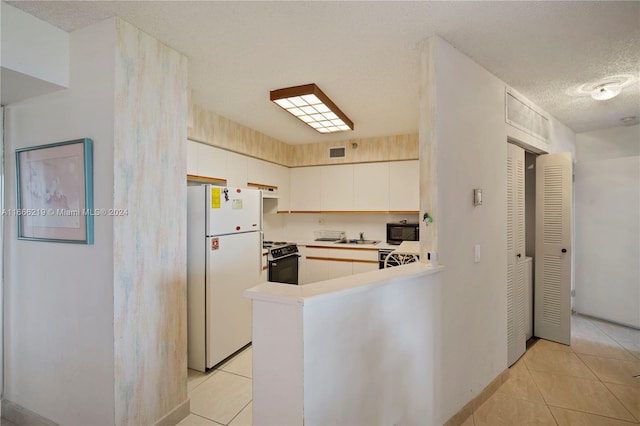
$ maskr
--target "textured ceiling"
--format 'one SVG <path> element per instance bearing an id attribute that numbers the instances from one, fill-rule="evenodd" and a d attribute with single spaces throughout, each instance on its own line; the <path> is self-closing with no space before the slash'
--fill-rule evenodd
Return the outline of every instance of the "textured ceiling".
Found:
<path id="1" fill-rule="evenodd" d="M 628 74 L 640 77 L 640 2 L 526 2 L 276 2 L 144 1 L 93 2 L 18 1 L 9 3 L 69 32 L 112 16 L 119 16 L 189 57 L 189 86 L 193 89 L 196 103 L 242 124 L 289 143 L 304 143 L 418 132 L 418 43 L 431 35 L 439 35 L 545 110 L 578 132 L 620 125 L 620 118 L 633 115 L 640 116 L 640 85 L 636 82 L 616 98 L 603 102 L 567 94 L 579 85 L 611 75 Z M 269 90 L 314 82 L 355 122 L 355 132 L 331 135 L 320 135 L 291 117 L 269 101 Z"/>

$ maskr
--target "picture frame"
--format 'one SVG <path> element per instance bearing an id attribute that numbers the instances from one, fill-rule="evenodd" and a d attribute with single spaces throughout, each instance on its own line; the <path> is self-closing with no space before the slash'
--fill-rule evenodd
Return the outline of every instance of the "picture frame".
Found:
<path id="1" fill-rule="evenodd" d="M 17 208 L 15 212 L 18 225 L 18 239 L 24 240 L 84 244 L 93 244 L 94 235 L 93 204 L 93 160 L 92 139 L 85 138 L 25 148 L 16 149 Z"/>

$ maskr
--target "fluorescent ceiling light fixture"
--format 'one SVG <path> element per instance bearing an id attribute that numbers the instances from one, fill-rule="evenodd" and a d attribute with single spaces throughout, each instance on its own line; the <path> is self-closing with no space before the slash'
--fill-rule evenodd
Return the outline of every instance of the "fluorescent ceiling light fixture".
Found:
<path id="1" fill-rule="evenodd" d="M 270 91 L 270 100 L 272 101 L 294 116 L 320 133 L 332 133 L 337 132 L 350 131 L 354 129 L 354 124 L 314 83 Z"/>

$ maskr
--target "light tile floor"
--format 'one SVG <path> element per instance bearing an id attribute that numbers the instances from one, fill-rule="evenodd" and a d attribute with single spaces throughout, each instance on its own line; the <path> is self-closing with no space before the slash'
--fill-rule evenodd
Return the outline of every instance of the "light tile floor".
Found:
<path id="1" fill-rule="evenodd" d="M 530 340 L 527 352 L 510 370 L 510 378 L 481 406 L 465 421 L 464 426 L 501 425 L 552 425 L 619 426 L 640 424 L 640 379 L 633 377 L 640 374 L 640 331 L 591 318 L 577 315 L 572 317 L 572 345 L 568 346 L 537 339 Z M 188 389 L 191 400 L 191 414 L 181 422 L 180 426 L 225 425 L 252 425 L 252 348 L 249 347 L 219 368 L 207 374 L 189 370 Z"/>
<path id="2" fill-rule="evenodd" d="M 535 339 L 529 342 L 529 348 L 523 357 L 510 368 L 510 378 L 496 392 L 465 421 L 464 426 L 477 425 L 583 425 L 587 426 L 626 425 L 640 425 L 640 379 L 633 376 L 640 375 L 640 331 L 584 316 L 574 315 L 572 319 L 572 336 L 571 347 L 547 341 Z"/>
<path id="3" fill-rule="evenodd" d="M 252 426 L 252 348 L 248 347 L 233 358 L 216 369 L 207 373 L 203 373 L 188 369 L 188 392 L 191 399 L 191 414 L 180 422 L 179 426 L 204 426 L 209 425 Z"/>
<path id="4" fill-rule="evenodd" d="M 640 375 L 640 331 L 591 318 L 576 315 L 572 317 L 572 345 L 567 346 L 543 340 L 530 340 L 528 351 L 510 370 L 510 378 L 481 406 L 464 422 L 463 426 L 502 425 L 550 425 L 619 426 L 640 424 L 640 379 L 633 376 Z M 188 370 L 188 391 L 191 398 L 191 414 L 178 424 L 182 426 L 247 426 L 252 424 L 252 348 L 248 347 L 225 364 L 207 374 Z M 16 426 L 3 418 L 0 426 Z"/>

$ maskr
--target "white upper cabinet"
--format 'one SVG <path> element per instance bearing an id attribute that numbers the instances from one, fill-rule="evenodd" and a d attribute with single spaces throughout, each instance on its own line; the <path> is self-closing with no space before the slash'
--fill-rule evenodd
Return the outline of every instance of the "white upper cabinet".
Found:
<path id="1" fill-rule="evenodd" d="M 290 175 L 289 168 L 284 166 L 274 165 L 275 167 L 276 180 L 275 181 L 278 188 L 278 205 L 277 210 L 280 212 L 284 212 L 289 211 L 290 207 Z"/>
<path id="2" fill-rule="evenodd" d="M 187 175 L 198 175 L 198 165 L 199 147 L 200 143 L 195 142 L 187 139 Z"/>
<path id="3" fill-rule="evenodd" d="M 350 164 L 348 165 L 340 165 L 322 166 L 321 171 L 320 192 L 321 210 L 326 211 L 354 211 L 354 166 Z"/>
<path id="4" fill-rule="evenodd" d="M 389 188 L 390 184 L 389 179 L 389 162 L 381 162 L 377 163 L 363 163 L 354 165 L 354 211 L 389 211 Z"/>
<path id="5" fill-rule="evenodd" d="M 227 151 L 205 144 L 189 140 L 187 140 L 187 174 L 201 177 L 226 180 L 227 172 Z"/>
<path id="6" fill-rule="evenodd" d="M 420 181 L 419 160 L 410 160 L 408 161 L 395 161 L 389 163 L 389 211 L 419 211 L 420 187 Z"/>
<path id="7" fill-rule="evenodd" d="M 290 209 L 292 212 L 297 211 L 321 211 L 320 192 L 320 186 L 322 166 L 314 166 L 312 167 L 302 167 L 290 169 Z"/>
<path id="8" fill-rule="evenodd" d="M 273 177 L 269 176 L 269 172 L 267 169 L 268 162 L 256 158 L 248 157 L 247 160 L 247 179 L 248 183 L 254 184 L 267 185 L 275 186 L 273 182 Z"/>
<path id="9" fill-rule="evenodd" d="M 419 208 L 419 160 L 368 163 L 290 168 L 290 203 L 291 211 L 362 212 L 417 212 Z"/>
<path id="10" fill-rule="evenodd" d="M 273 189 L 274 198 L 278 198 L 277 212 L 417 212 L 419 208 L 419 160 L 332 165 L 290 168 L 204 144 L 187 140 L 187 174 L 217 180 L 233 187 L 246 187 L 251 184 Z"/>
<path id="11" fill-rule="evenodd" d="M 198 175 L 200 176 L 219 179 L 226 179 L 228 167 L 227 163 L 228 159 L 228 152 L 218 148 L 203 144 L 199 144 L 198 169 Z"/>
<path id="12" fill-rule="evenodd" d="M 247 187 L 247 183 L 248 161 L 249 157 L 229 151 L 227 154 L 227 185 L 231 187 L 241 187 L 239 188 Z"/>

